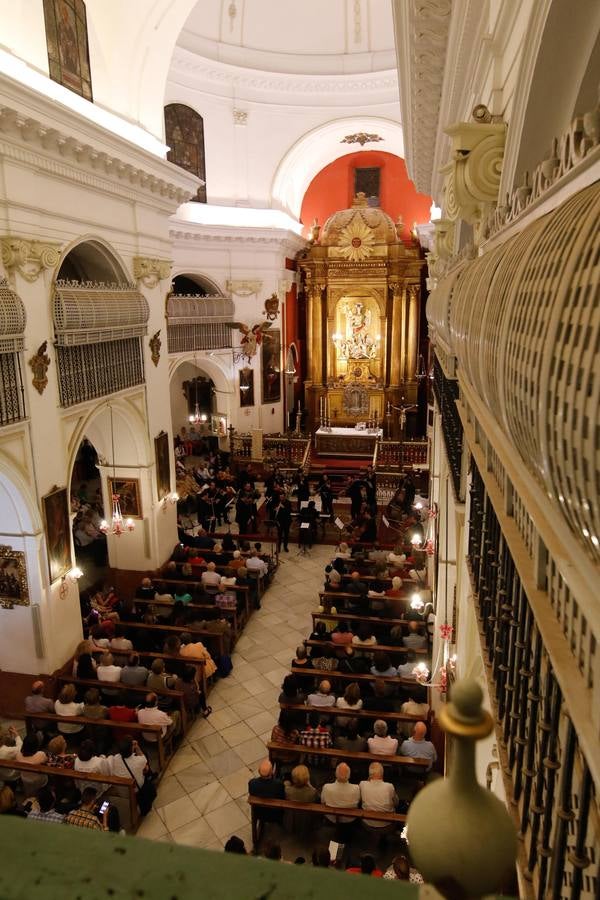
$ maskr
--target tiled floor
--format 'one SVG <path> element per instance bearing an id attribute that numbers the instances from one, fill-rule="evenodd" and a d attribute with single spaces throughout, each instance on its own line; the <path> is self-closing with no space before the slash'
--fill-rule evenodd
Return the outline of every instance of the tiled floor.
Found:
<path id="1" fill-rule="evenodd" d="M 249 849 L 251 843 L 249 808 L 246 800 L 248 780 L 256 773 L 257 765 L 266 755 L 265 745 L 279 712 L 277 701 L 282 679 L 288 672 L 295 650 L 311 629 L 310 613 L 317 606 L 317 594 L 323 585 L 323 567 L 331 557 L 331 546 L 316 546 L 308 556 L 296 556 L 295 545 L 290 545 L 290 553 L 281 555 L 279 568 L 262 600 L 262 608 L 254 612 L 235 648 L 232 658 L 234 671 L 211 691 L 209 701 L 214 711 L 209 719 L 195 721 L 161 781 L 154 809 L 141 824 L 137 834 L 148 838 L 220 850 L 232 833 L 241 836 Z"/>

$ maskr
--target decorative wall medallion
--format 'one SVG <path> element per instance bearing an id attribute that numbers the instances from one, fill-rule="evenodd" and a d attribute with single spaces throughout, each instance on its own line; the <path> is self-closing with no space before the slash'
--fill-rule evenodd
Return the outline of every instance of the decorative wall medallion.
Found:
<path id="1" fill-rule="evenodd" d="M 17 551 L 8 546 L 0 546 L 0 607 L 10 609 L 17 605 L 29 605 L 29 598 L 25 557 L 25 552 Z"/>
<path id="2" fill-rule="evenodd" d="M 137 256 L 133 258 L 133 273 L 136 280 L 140 282 L 150 289 L 155 288 L 161 280 L 169 278 L 172 266 L 172 261 L 155 258 Z"/>
<path id="3" fill-rule="evenodd" d="M 250 296 L 258 293 L 262 286 L 263 281 L 259 280 L 240 279 L 242 280 L 228 280 L 226 283 L 226 290 L 239 296 Z"/>
<path id="4" fill-rule="evenodd" d="M 34 282 L 44 269 L 55 268 L 58 264 L 60 256 L 60 245 L 28 239 L 7 236 L 0 239 L 2 261 L 6 270 L 12 274 L 15 269 L 27 282 Z"/>
<path id="5" fill-rule="evenodd" d="M 50 363 L 50 357 L 46 354 L 47 346 L 47 341 L 44 341 L 29 361 L 29 365 L 31 368 L 34 376 L 32 382 L 34 386 L 40 395 L 43 393 L 48 383 L 47 373 Z"/>
<path id="6" fill-rule="evenodd" d="M 338 242 L 340 253 L 344 258 L 354 262 L 365 259 L 371 255 L 373 251 L 374 237 L 373 231 L 363 222 L 355 219 L 347 226 L 341 230 Z"/>
<path id="7" fill-rule="evenodd" d="M 279 299 L 276 293 L 274 293 L 264 301 L 264 308 L 267 319 L 272 322 L 279 316 Z"/>
<path id="8" fill-rule="evenodd" d="M 248 111 L 237 108 L 233 108 L 233 116 L 234 124 L 244 126 L 247 124 L 248 118 Z"/>
<path id="9" fill-rule="evenodd" d="M 157 366 L 160 359 L 160 352 L 162 343 L 160 337 L 160 329 L 150 338 L 149 345 L 151 353 L 151 359 L 155 366 Z"/>
<path id="10" fill-rule="evenodd" d="M 357 143 L 363 146 L 367 143 L 374 142 L 379 142 L 385 139 L 374 133 L 361 132 L 345 136 L 340 142 L 343 143 L 352 144 Z"/>

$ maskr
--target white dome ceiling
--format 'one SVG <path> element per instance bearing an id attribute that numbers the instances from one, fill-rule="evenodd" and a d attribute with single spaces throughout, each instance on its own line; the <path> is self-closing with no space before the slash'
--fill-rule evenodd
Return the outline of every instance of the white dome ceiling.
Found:
<path id="1" fill-rule="evenodd" d="M 304 74 L 350 74 L 385 71 L 395 67 L 394 33 L 392 18 L 391 0 L 304 0 L 300 3 L 296 0 L 199 0 L 189 16 L 178 40 L 179 46 L 203 57 L 238 66 L 272 72 Z"/>

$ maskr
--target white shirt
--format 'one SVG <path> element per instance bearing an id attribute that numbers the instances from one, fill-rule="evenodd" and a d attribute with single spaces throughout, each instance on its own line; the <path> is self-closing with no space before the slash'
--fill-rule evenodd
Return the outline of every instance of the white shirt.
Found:
<path id="1" fill-rule="evenodd" d="M 368 810 L 394 812 L 398 801 L 398 798 L 393 785 L 378 779 L 367 781 L 361 781 L 359 785 L 362 804 L 362 808 Z M 364 820 L 372 828 L 384 827 L 387 823 L 383 821 L 379 822 L 372 820 Z"/>
<path id="2" fill-rule="evenodd" d="M 113 665 L 107 666 L 98 665 L 96 672 L 98 680 L 106 682 L 119 682 L 121 677 L 121 667 Z"/>
<path id="3" fill-rule="evenodd" d="M 330 694 L 314 693 L 309 695 L 308 696 L 307 701 L 308 705 L 315 707 L 330 707 L 335 705 L 335 697 Z"/>
<path id="4" fill-rule="evenodd" d="M 394 755 L 397 753 L 398 745 L 398 740 L 389 736 L 382 737 L 377 735 L 375 735 L 367 740 L 370 753 L 380 755 Z"/>
<path id="5" fill-rule="evenodd" d="M 334 807 L 347 808 L 358 808 L 360 804 L 360 790 L 358 785 L 347 782 L 337 782 L 324 784 L 321 791 L 321 802 L 326 805 Z M 353 821 L 353 817 L 340 817 L 339 822 L 349 822 Z M 330 819 L 335 822 L 335 817 L 331 816 Z"/>
<path id="6" fill-rule="evenodd" d="M 266 575 L 268 571 L 268 566 L 263 560 L 258 557 L 251 557 L 246 560 L 246 568 L 251 571 L 257 571 L 262 575 Z"/>
<path id="7" fill-rule="evenodd" d="M 172 724 L 172 719 L 163 711 L 155 707 L 143 707 L 136 712 L 139 724 L 154 725 L 162 725 L 162 735 L 165 736 L 168 726 Z M 155 733 L 151 732 L 149 733 L 144 733 L 144 739 L 150 742 L 157 742 L 158 739 Z"/>
<path id="8" fill-rule="evenodd" d="M 108 768 L 109 774 L 120 777 L 134 777 L 138 786 L 141 787 L 144 782 L 144 770 L 147 765 L 147 758 L 143 755 L 133 754 L 126 759 L 127 765 L 131 771 L 128 771 L 121 754 L 107 756 L 106 761 Z"/>
<path id="9" fill-rule="evenodd" d="M 360 699 L 354 704 L 348 704 L 343 695 L 336 700 L 336 707 L 345 709 L 358 710 L 362 709 L 363 703 L 362 699 Z"/>
<path id="10" fill-rule="evenodd" d="M 55 700 L 55 711 L 57 715 L 64 716 L 79 716 L 83 715 L 84 704 L 73 702 L 64 704 L 59 700 Z M 73 734 L 82 731 L 85 725 L 80 724 L 71 724 L 59 722 L 57 725 L 58 731 L 65 734 Z"/>
<path id="11" fill-rule="evenodd" d="M 208 571 L 203 572 L 201 576 L 201 581 L 203 584 L 219 586 L 220 585 L 221 579 L 221 575 L 215 571 Z"/>
<path id="12" fill-rule="evenodd" d="M 81 761 L 77 756 L 74 765 L 75 771 L 84 772 L 95 774 L 110 774 L 106 758 L 98 756 L 94 756 L 89 761 Z M 100 792 L 104 790 L 106 786 L 103 786 L 97 782 L 87 782 L 78 780 L 77 786 L 82 791 L 89 786 Z"/>

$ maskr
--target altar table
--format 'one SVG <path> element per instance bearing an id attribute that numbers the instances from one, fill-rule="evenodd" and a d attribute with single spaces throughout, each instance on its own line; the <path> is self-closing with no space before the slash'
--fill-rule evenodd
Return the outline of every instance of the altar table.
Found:
<path id="1" fill-rule="evenodd" d="M 383 429 L 363 430 L 347 427 L 332 427 L 328 429 L 321 427 L 315 432 L 317 452 L 324 455 L 329 455 L 364 458 L 373 456 L 376 441 L 383 437 Z"/>

